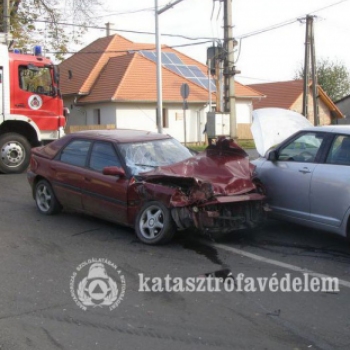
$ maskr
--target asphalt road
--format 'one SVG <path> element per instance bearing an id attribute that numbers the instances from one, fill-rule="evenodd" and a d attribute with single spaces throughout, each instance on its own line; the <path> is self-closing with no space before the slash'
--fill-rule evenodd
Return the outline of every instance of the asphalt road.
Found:
<path id="1" fill-rule="evenodd" d="M 180 233 L 170 245 L 159 247 L 146 246 L 137 241 L 132 230 L 82 215 L 64 212 L 56 216 L 46 217 L 37 212 L 25 175 L 0 175 L 0 274 L 1 278 L 0 297 L 0 349 L 20 350 L 35 349 L 43 350 L 60 349 L 168 349 L 350 349 L 350 245 L 340 237 L 271 220 L 261 229 L 236 233 L 219 244 L 190 232 Z M 139 273 L 152 277 L 194 277 L 228 268 L 236 279 L 239 273 L 253 278 L 290 275 L 294 277 L 303 277 L 303 269 L 308 269 L 312 276 L 318 273 L 340 278 L 340 292 L 251 292 L 247 291 L 219 292 L 139 292 Z M 84 311 L 73 301 L 70 291 L 70 280 L 78 265 L 92 258 L 106 258 L 115 264 L 125 277 L 126 285 L 125 296 L 118 307 L 111 311 L 106 307 L 91 307 Z"/>

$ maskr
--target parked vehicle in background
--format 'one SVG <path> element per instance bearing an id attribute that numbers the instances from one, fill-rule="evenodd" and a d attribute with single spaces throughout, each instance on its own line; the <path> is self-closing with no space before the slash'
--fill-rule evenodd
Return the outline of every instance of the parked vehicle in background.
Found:
<path id="1" fill-rule="evenodd" d="M 59 89 L 59 78 L 57 70 L 50 60 L 42 56 L 40 48 L 36 46 L 36 54 L 32 55 L 23 54 L 16 50 L 9 52 L 7 46 L 0 36 L 0 133 L 0 173 L 19 173 L 24 171 L 29 165 L 31 147 L 40 145 L 40 143 L 57 139 L 64 135 L 63 128 L 65 124 L 65 119 L 63 109 L 63 103 Z"/>
<path id="2" fill-rule="evenodd" d="M 262 182 L 265 189 L 269 206 L 273 217 L 290 221 L 318 229 L 326 230 L 350 238 L 350 126 L 324 126 L 322 127 L 310 127 L 297 132 L 277 146 L 269 150 L 265 156 L 252 162 L 256 165 L 255 174 L 256 179 Z"/>
<path id="3" fill-rule="evenodd" d="M 43 147 L 33 149 L 28 176 L 38 210 L 44 214 L 54 214 L 65 208 L 85 213 L 135 228 L 138 239 L 147 244 L 157 244 L 169 242 L 177 229 L 195 228 L 208 233 L 226 233 L 239 229 L 255 227 L 260 224 L 263 218 L 263 196 L 251 179 L 253 168 L 245 151 L 231 140 L 222 138 L 204 152 L 194 155 L 176 140 L 170 136 L 145 131 L 127 130 L 106 130 L 102 131 L 87 131 L 70 134 Z"/>

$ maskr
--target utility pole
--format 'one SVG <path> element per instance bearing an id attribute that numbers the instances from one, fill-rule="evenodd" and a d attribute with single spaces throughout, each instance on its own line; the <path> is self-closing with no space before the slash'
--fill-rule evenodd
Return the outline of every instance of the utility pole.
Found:
<path id="1" fill-rule="evenodd" d="M 156 45 L 156 49 L 157 79 L 157 105 L 156 122 L 158 133 L 162 133 L 162 121 L 163 117 L 162 116 L 163 111 L 162 90 L 162 66 L 161 49 L 161 45 L 159 25 L 159 15 L 171 8 L 184 0 L 177 0 L 167 5 L 160 9 L 158 9 L 158 0 L 155 0 L 155 23 Z"/>
<path id="2" fill-rule="evenodd" d="M 234 58 L 234 44 L 235 42 L 232 35 L 232 0 L 224 0 L 224 54 L 225 52 L 224 67 L 224 112 L 230 113 L 230 138 L 237 138 L 236 121 L 236 109 L 234 77 L 235 73 Z"/>
<path id="3" fill-rule="evenodd" d="M 319 125 L 318 105 L 317 86 L 316 62 L 315 55 L 314 30 L 314 26 L 313 24 L 314 20 L 314 16 L 306 15 L 306 24 L 305 47 L 304 69 L 303 90 L 303 105 L 302 114 L 308 119 L 308 105 L 309 85 L 310 63 L 311 59 L 311 67 L 312 89 L 313 105 L 314 121 L 314 125 Z"/>
<path id="4" fill-rule="evenodd" d="M 314 117 L 314 125 L 316 126 L 320 124 L 318 106 L 318 96 L 317 81 L 316 62 L 315 51 L 314 30 L 313 19 L 312 17 L 311 34 L 311 66 L 312 86 L 313 105 Z"/>
<path id="5" fill-rule="evenodd" d="M 108 23 L 105 23 L 106 29 L 106 36 L 110 36 L 110 22 L 106 22 Z"/>
<path id="6" fill-rule="evenodd" d="M 6 43 L 7 45 L 9 42 L 10 25 L 9 10 L 9 0 L 3 0 L 3 32 L 5 33 L 5 37 Z"/>

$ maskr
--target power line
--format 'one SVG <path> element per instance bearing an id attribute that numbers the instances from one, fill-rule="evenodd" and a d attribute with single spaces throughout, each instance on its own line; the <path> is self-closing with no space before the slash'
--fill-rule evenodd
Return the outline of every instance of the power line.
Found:
<path id="1" fill-rule="evenodd" d="M 107 14 L 105 15 L 95 16 L 95 18 L 107 17 L 112 16 L 116 16 L 128 14 L 132 14 L 136 13 L 145 12 L 154 11 L 154 7 L 148 7 L 150 8 L 145 8 L 136 10 L 132 10 L 124 12 L 120 12 Z"/>
<path id="2" fill-rule="evenodd" d="M 220 38 L 206 37 L 192 37 L 184 35 L 178 34 L 171 34 L 163 33 L 162 36 L 175 37 L 182 38 L 188 40 L 221 40 Z M 105 30 L 106 28 L 107 27 L 95 26 L 87 25 L 70 23 L 62 22 L 56 22 L 57 25 L 69 26 L 86 28 L 87 29 L 92 29 Z M 140 34 L 151 35 L 155 35 L 155 32 L 140 31 L 121 29 L 116 29 L 110 28 L 111 31 L 118 32 L 122 32 Z M 52 24 L 53 22 L 52 21 L 42 20 L 37 20 L 33 22 L 44 23 L 48 23 Z"/>
<path id="3" fill-rule="evenodd" d="M 244 39 L 253 36 L 280 28 L 294 23 L 301 20 L 299 15 L 298 17 L 279 23 L 261 29 L 237 36 L 235 37 L 238 39 Z M 179 34 L 175 34 L 163 33 L 162 36 L 182 38 L 188 40 L 210 40 L 214 41 L 218 40 L 222 40 L 221 38 L 207 37 L 192 37 L 184 35 Z M 105 30 L 105 27 L 79 24 L 70 23 L 62 22 L 57 22 L 58 25 L 71 26 L 80 27 L 90 29 Z M 138 34 L 151 35 L 155 35 L 155 33 L 153 32 L 140 31 L 121 29 L 115 29 L 111 28 L 110 30 L 116 32 L 122 32 Z M 337 5 L 350 0 L 342 0 L 337 2 L 321 8 L 309 13 L 314 13 L 319 12 L 326 9 Z M 128 12 L 118 13 L 123 14 L 134 13 L 148 10 L 155 9 L 152 7 L 135 10 L 132 10 Z M 34 22 L 43 23 L 53 23 L 52 21 L 42 20 L 37 20 Z M 110 14 L 106 16 L 114 15 Z M 97 17 L 102 17 L 101 15 Z"/>
<path id="4" fill-rule="evenodd" d="M 292 24 L 300 20 L 301 17 L 307 15 L 302 15 L 295 18 L 291 19 L 262 29 L 258 30 L 239 36 L 237 36 L 238 39 L 242 39 L 247 38 L 251 36 L 257 35 L 265 32 L 281 28 L 282 27 L 287 25 Z M 337 2 L 311 12 L 310 13 L 310 14 L 322 11 L 323 10 L 337 5 L 344 2 L 348 1 L 350 0 L 342 0 Z"/>
<path id="5" fill-rule="evenodd" d="M 258 30 L 245 34 L 236 37 L 239 39 L 244 39 L 253 36 L 269 31 L 281 28 L 282 27 L 292 24 L 298 21 L 298 18 L 294 18 L 294 19 L 279 23 L 262 29 Z"/>
<path id="6" fill-rule="evenodd" d="M 145 48 L 140 48 L 136 50 L 132 49 L 126 50 L 106 50 L 86 51 L 69 51 L 65 52 L 59 51 L 46 51 L 47 53 L 52 54 L 56 54 L 60 53 L 67 54 L 90 54 L 111 53 L 126 53 L 144 51 L 151 51 L 155 50 L 155 47 L 150 48 L 149 47 Z M 208 40 L 196 43 L 189 43 L 185 44 L 171 45 L 173 46 L 166 45 L 166 48 L 172 48 L 170 49 L 176 48 L 192 46 L 202 45 L 213 42 Z"/>
<path id="7" fill-rule="evenodd" d="M 350 0 L 343 0 L 339 1 L 335 3 L 329 5 L 314 11 L 310 12 L 310 14 L 311 14 L 322 11 L 323 10 L 337 5 L 344 2 L 348 1 Z"/>

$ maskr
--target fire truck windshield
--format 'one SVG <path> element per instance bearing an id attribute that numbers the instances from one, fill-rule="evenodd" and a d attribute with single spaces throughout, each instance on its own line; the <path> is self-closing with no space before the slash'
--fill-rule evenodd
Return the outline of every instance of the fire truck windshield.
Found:
<path id="1" fill-rule="evenodd" d="M 21 89 L 27 91 L 39 94 L 46 95 L 53 95 L 54 91 L 52 81 L 52 75 L 51 68 L 45 67 L 39 67 L 32 65 L 26 66 L 19 66 L 19 84 Z"/>

